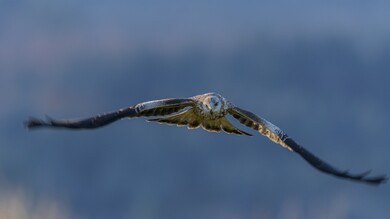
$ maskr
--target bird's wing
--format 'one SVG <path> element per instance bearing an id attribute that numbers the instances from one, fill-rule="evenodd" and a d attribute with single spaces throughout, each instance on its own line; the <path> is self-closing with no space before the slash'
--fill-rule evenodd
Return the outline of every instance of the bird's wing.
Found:
<path id="1" fill-rule="evenodd" d="M 166 117 L 160 118 L 149 119 L 148 121 L 161 123 L 164 124 L 173 124 L 179 126 L 186 126 L 190 129 L 198 128 L 200 126 L 205 130 L 212 132 L 218 132 L 223 131 L 227 133 L 234 134 L 243 135 L 247 135 L 251 136 L 252 135 L 235 127 L 224 117 L 213 120 L 207 120 L 200 118 L 198 114 L 194 112 L 194 108 L 190 108 L 180 113 Z"/>
<path id="2" fill-rule="evenodd" d="M 228 109 L 228 113 L 230 114 L 241 123 L 260 132 L 263 135 L 267 137 L 274 142 L 290 150 L 292 150 L 292 148 L 284 142 L 286 136 L 281 129 L 264 119 L 259 117 L 252 113 L 244 110 L 237 107 L 232 107 Z"/>
<path id="3" fill-rule="evenodd" d="M 168 99 L 157 100 L 140 103 L 136 105 L 125 108 L 120 109 L 116 111 L 107 113 L 83 119 L 57 120 L 53 119 L 49 117 L 45 120 L 35 118 L 31 118 L 25 122 L 26 128 L 51 127 L 65 128 L 74 129 L 91 129 L 101 127 L 118 120 L 124 118 L 138 117 L 145 116 L 162 116 L 171 114 L 179 111 L 187 107 L 190 107 L 194 105 L 194 100 L 190 99 L 176 99 L 172 98 Z"/>
<path id="4" fill-rule="evenodd" d="M 368 183 L 373 184 L 378 184 L 383 183 L 387 181 L 387 177 L 383 176 L 367 177 L 370 171 L 365 172 L 360 174 L 351 174 L 347 171 L 341 171 L 335 168 L 323 161 L 313 154 L 297 143 L 279 128 L 273 124 L 262 118 L 248 111 L 233 106 L 227 111 L 241 123 L 258 131 L 262 134 L 266 136 L 271 140 L 279 144 L 288 149 L 297 153 L 310 164 L 317 169 L 321 171 L 338 177 L 345 178 Z"/>

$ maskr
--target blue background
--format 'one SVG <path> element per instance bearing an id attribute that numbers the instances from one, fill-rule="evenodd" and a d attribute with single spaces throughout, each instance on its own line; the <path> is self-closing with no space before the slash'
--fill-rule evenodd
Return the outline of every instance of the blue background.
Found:
<path id="1" fill-rule="evenodd" d="M 390 189 L 388 184 L 375 187 L 338 179 L 316 171 L 298 156 L 271 142 L 259 134 L 251 137 L 212 133 L 145 122 L 141 119 L 125 120 L 97 130 L 87 131 L 49 130 L 27 131 L 21 123 L 30 116 L 64 118 L 86 117 L 149 100 L 172 97 L 187 97 L 207 92 L 218 92 L 238 106 L 251 111 L 273 122 L 312 152 L 337 167 L 355 172 L 373 169 L 373 174 L 390 173 L 389 150 L 390 98 L 390 4 L 386 1 L 209 1 L 116 1 L 2 0 L 0 7 L 0 218 L 18 219 L 23 218 L 185 218 L 242 219 L 266 218 L 289 219 L 301 218 L 364 219 L 369 218 L 384 219 L 390 216 Z M 243 128 L 253 134 L 257 132 Z"/>

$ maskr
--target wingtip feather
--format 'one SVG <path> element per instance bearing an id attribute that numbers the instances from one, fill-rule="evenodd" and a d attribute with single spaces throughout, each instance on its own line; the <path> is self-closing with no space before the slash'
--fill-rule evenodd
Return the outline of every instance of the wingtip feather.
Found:
<path id="1" fill-rule="evenodd" d="M 47 122 L 44 121 L 40 119 L 38 119 L 34 117 L 30 117 L 28 120 L 24 121 L 24 127 L 28 129 L 32 129 L 45 126 L 47 125 Z"/>

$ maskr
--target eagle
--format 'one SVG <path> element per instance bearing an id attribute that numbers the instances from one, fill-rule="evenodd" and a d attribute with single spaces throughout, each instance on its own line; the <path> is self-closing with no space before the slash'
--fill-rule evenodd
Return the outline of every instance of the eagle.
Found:
<path id="1" fill-rule="evenodd" d="M 92 129 L 104 126 L 123 118 L 144 117 L 152 117 L 146 121 L 181 126 L 186 126 L 190 129 L 194 129 L 200 127 L 209 132 L 225 132 L 231 134 L 250 136 L 253 135 L 236 127 L 227 119 L 227 115 L 230 115 L 244 125 L 254 129 L 274 142 L 289 150 L 298 154 L 311 165 L 318 170 L 334 176 L 375 185 L 383 183 L 388 179 L 386 175 L 374 176 L 368 176 L 370 170 L 359 174 L 352 174 L 347 170 L 343 171 L 336 168 L 325 162 L 310 152 L 295 141 L 285 133 L 278 127 L 265 119 L 249 111 L 239 108 L 217 93 L 208 93 L 186 98 L 173 98 L 156 100 L 144 102 L 114 111 L 83 119 L 58 120 L 48 117 L 44 120 L 31 117 L 25 122 L 25 126 L 29 129 L 34 129 L 43 127 L 54 128 L 81 129 Z"/>

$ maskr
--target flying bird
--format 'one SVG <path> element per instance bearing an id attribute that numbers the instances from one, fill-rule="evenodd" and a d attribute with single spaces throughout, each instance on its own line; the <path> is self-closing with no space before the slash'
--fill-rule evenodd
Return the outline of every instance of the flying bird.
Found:
<path id="1" fill-rule="evenodd" d="M 92 129 L 104 126 L 123 118 L 144 117 L 155 117 L 147 120 L 147 121 L 180 126 L 186 126 L 190 129 L 194 129 L 200 127 L 207 131 L 214 132 L 224 132 L 232 134 L 251 136 L 252 135 L 236 127 L 227 120 L 226 116 L 230 114 L 241 123 L 257 131 L 268 138 L 272 141 L 293 152 L 297 153 L 305 160 L 315 168 L 323 172 L 339 177 L 367 183 L 375 185 L 383 183 L 387 181 L 386 175 L 376 176 L 368 176 L 370 171 L 358 174 L 351 174 L 348 170 L 342 171 L 334 167 L 323 161 L 300 145 L 285 133 L 281 129 L 265 119 L 260 117 L 249 111 L 237 107 L 220 95 L 215 93 L 207 93 L 187 98 L 180 99 L 174 98 L 157 100 L 145 102 L 111 112 L 84 119 L 56 120 L 49 117 L 45 120 L 41 120 L 36 118 L 30 118 L 25 124 L 27 128 L 32 129 L 41 127 L 56 128 L 79 129 Z"/>

